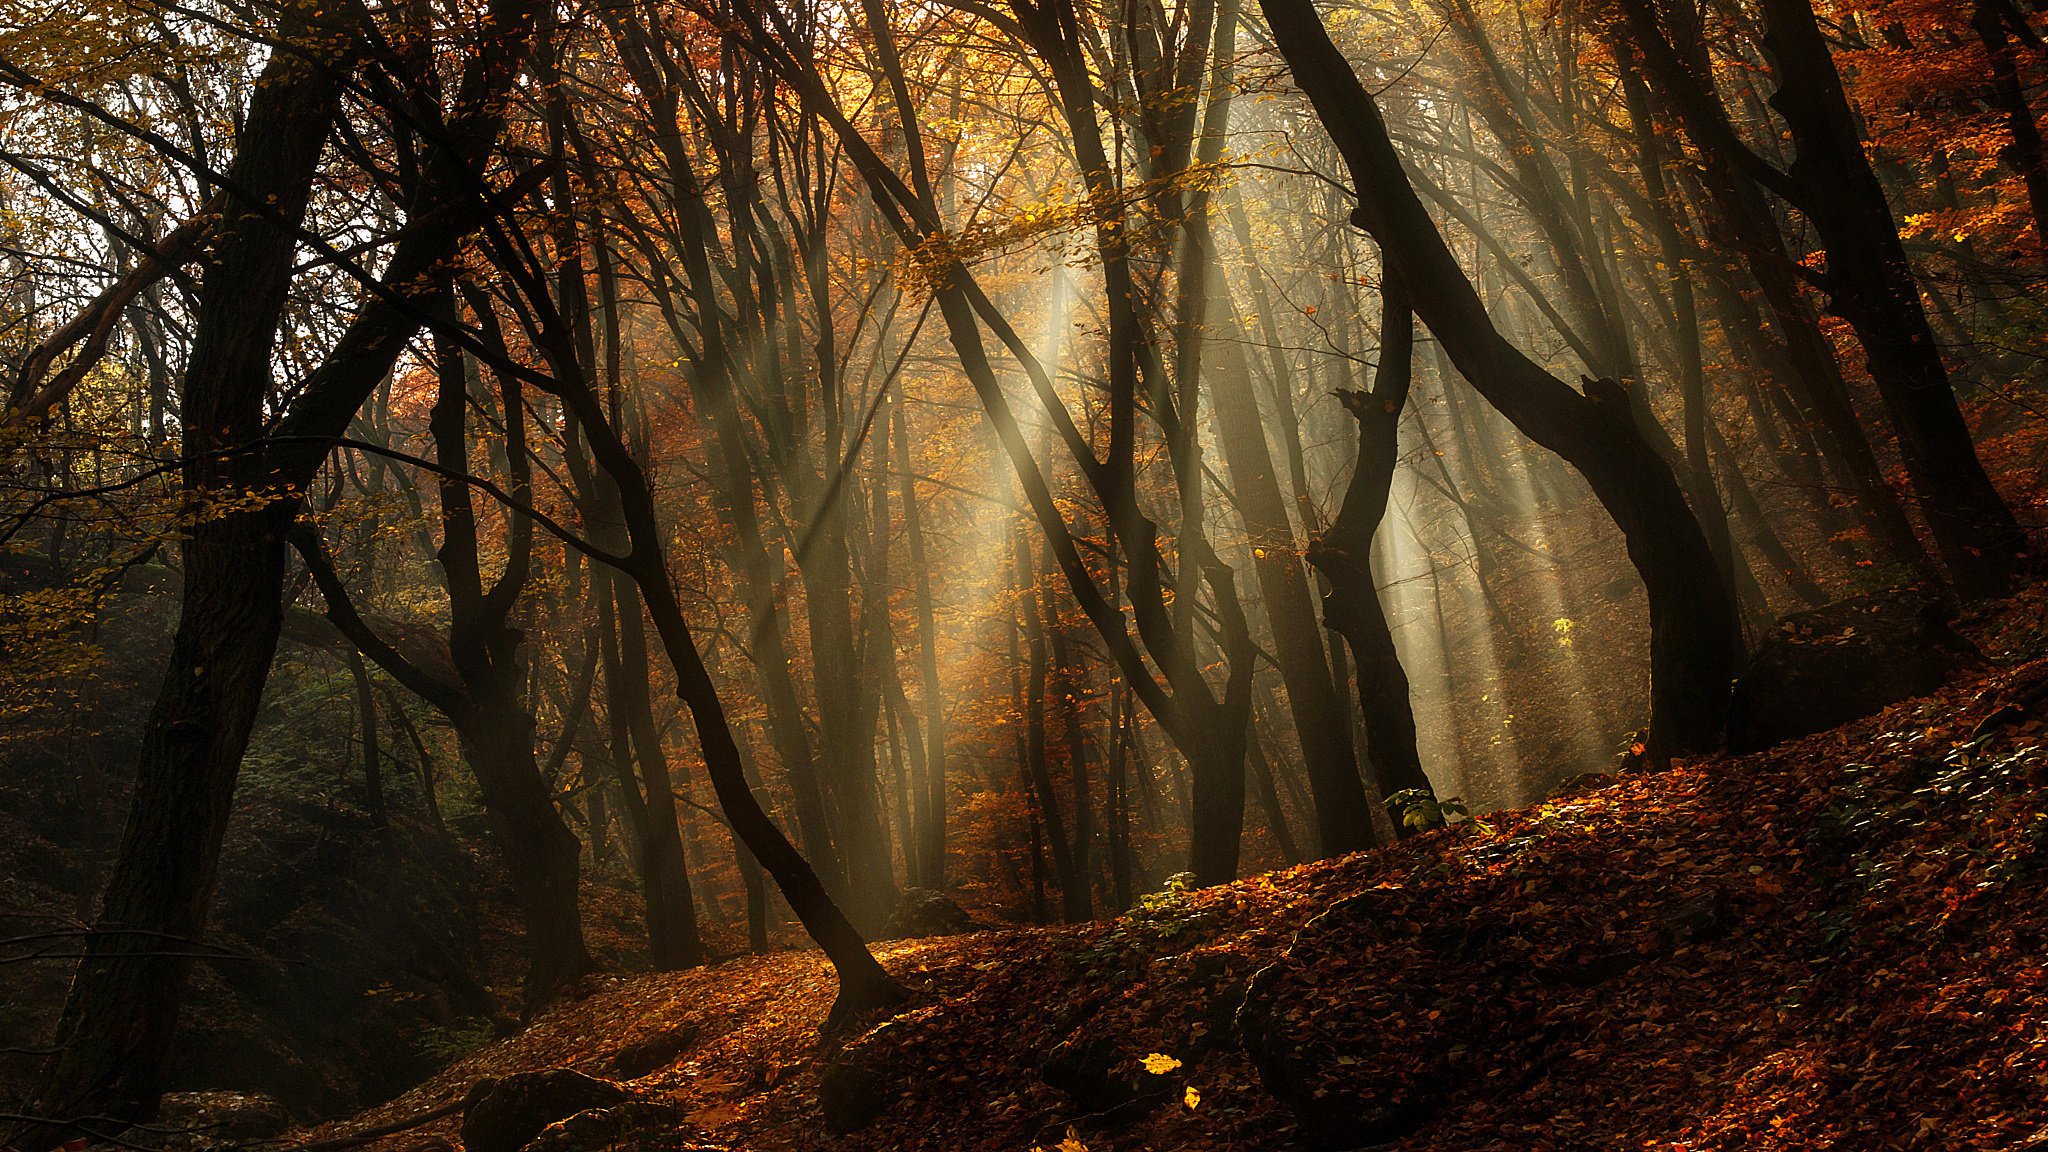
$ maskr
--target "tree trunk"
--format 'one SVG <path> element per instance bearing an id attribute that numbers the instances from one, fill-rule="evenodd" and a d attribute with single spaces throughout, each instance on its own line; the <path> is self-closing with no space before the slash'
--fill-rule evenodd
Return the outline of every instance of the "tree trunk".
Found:
<path id="1" fill-rule="evenodd" d="M 528 1014 L 548 1004 L 595 967 L 583 943 L 578 896 L 581 844 L 557 811 L 534 757 L 532 720 L 515 699 L 479 701 L 475 715 L 458 721 L 457 730 L 520 906 L 528 960 L 523 989 Z"/>
<path id="2" fill-rule="evenodd" d="M 1061 891 L 1063 919 L 1075 924 L 1092 918 L 1088 886 L 1076 864 L 1050 766 L 1045 709 L 1051 679 L 1041 585 L 1031 560 L 1031 544 L 1020 532 L 1015 539 L 1016 586 L 1028 664 L 1024 685 L 1025 767 Z"/>
<path id="3" fill-rule="evenodd" d="M 1412 380 L 1413 320 L 1398 274 L 1385 274 L 1382 285 L 1383 305 L 1378 373 L 1371 391 L 1349 390 L 1337 395 L 1358 426 L 1358 441 L 1353 473 L 1339 509 L 1328 528 L 1310 545 L 1309 558 L 1330 584 L 1324 603 L 1325 622 L 1348 641 L 1357 671 L 1357 692 L 1367 735 L 1366 753 L 1381 799 L 1409 790 L 1432 791 L 1419 759 L 1409 684 L 1380 601 L 1372 569 L 1373 539 L 1384 516 L 1399 459 L 1398 430 Z M 1396 819 L 1396 834 L 1407 835 L 1411 827 Z"/>
<path id="4" fill-rule="evenodd" d="M 1802 191 L 1797 201 L 1823 240 L 1828 256 L 1826 278 L 1833 306 L 1856 330 L 1899 437 L 1900 447 L 1940 554 L 1962 596 L 2000 596 L 2013 589 L 2027 558 L 2027 538 L 1984 470 L 1959 407 L 1884 191 L 1870 164 L 1838 72 L 1808 0 L 1765 0 L 1765 47 L 1773 59 L 1777 89 L 1769 101 L 1789 126 L 1797 155 L 1787 173 Z"/>
<path id="5" fill-rule="evenodd" d="M 1261 0 L 1278 48 L 1347 162 L 1360 197 L 1354 220 L 1378 241 L 1389 268 L 1401 277 L 1420 316 L 1473 386 L 1536 443 L 1562 456 L 1583 475 L 1624 534 L 1630 556 L 1647 587 L 1651 610 L 1651 737 L 1661 753 L 1709 752 L 1722 744 L 1740 629 L 1735 602 L 1672 471 L 1635 431 L 1621 387 L 1602 384 L 1581 395 L 1537 366 L 1502 338 L 1410 184 L 1375 103 L 1330 40 L 1310 0 Z"/>
<path id="6" fill-rule="evenodd" d="M 2020 8 L 2010 0 L 1975 0 L 1971 20 L 1991 65 L 1992 80 L 1990 90 L 1993 104 L 2004 114 L 2010 140 L 1999 152 L 1999 158 L 2023 179 L 2035 227 L 2037 245 L 2048 247 L 2048 154 L 2019 69 L 2019 59 L 2013 43 L 2015 38 L 2038 51 L 2043 45 Z"/>
<path id="7" fill-rule="evenodd" d="M 907 416 L 899 385 L 899 397 L 892 416 L 896 427 L 896 464 L 904 509 L 905 531 L 914 584 L 924 716 L 925 786 L 918 803 L 918 858 L 923 868 L 917 883 L 933 890 L 944 890 L 947 814 L 945 723 L 945 705 L 939 673 L 936 624 L 921 507 L 911 469 Z"/>
<path id="8" fill-rule="evenodd" d="M 639 596 L 628 581 L 614 577 L 604 581 L 612 586 L 619 641 L 619 679 L 612 706 L 623 707 L 646 804 L 647 836 L 643 866 L 643 888 L 648 892 L 650 953 L 656 968 L 671 970 L 700 964 L 705 956 L 690 878 L 685 862 L 679 824 L 680 816 L 667 761 L 653 713 L 649 687 L 650 668 Z"/>
<path id="9" fill-rule="evenodd" d="M 360 651 L 352 646 L 347 649 L 346 656 L 356 695 L 366 807 L 375 825 L 381 829 L 389 825 L 384 795 L 378 717 L 374 686 Z"/>
<path id="10" fill-rule="evenodd" d="M 1211 389 L 1212 409 L 1222 450 L 1252 552 L 1254 570 L 1314 800 L 1318 854 L 1332 857 L 1374 846 L 1371 810 L 1351 738 L 1349 710 L 1330 678 L 1329 663 L 1299 549 L 1280 490 L 1241 344 L 1223 340 L 1226 370 Z"/>
<path id="11" fill-rule="evenodd" d="M 272 503 L 199 516 L 182 544 L 183 594 L 170 662 L 145 727 L 128 818 L 99 913 L 59 1020 L 57 1052 L 44 1069 L 32 1111 L 56 1121 L 95 1116 L 110 1130 L 153 1117 L 165 1084 L 177 1015 L 195 953 L 205 951 L 203 936 L 237 777 L 281 631 L 286 529 L 292 517 L 261 453 L 247 446 L 265 433 L 275 335 L 291 282 L 297 223 L 302 218 L 342 86 L 331 62 L 278 51 L 256 82 L 229 176 L 233 187 L 265 202 L 270 215 L 232 198 L 212 264 L 202 275 L 193 345 L 182 386 L 183 490 L 195 511 L 210 497 L 272 492 Z M 24 1152 L 38 1152 L 79 1133 L 48 1124 L 11 1137 Z M 288 9 L 286 30 L 303 32 L 303 16 Z"/>

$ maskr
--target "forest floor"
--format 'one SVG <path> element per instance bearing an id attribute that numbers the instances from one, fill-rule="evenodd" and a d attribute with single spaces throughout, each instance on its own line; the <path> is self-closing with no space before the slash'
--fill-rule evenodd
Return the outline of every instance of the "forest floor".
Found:
<path id="1" fill-rule="evenodd" d="M 2036 590 L 1963 625 L 1992 660 L 1933 695 L 1761 754 L 1703 760 L 1415 837 L 1389 850 L 1297 867 L 1214 889 L 1156 894 L 1126 917 L 1065 928 L 1000 931 L 880 945 L 877 953 L 914 993 L 909 1003 L 826 1059 L 814 1040 L 834 989 L 828 968 L 810 951 L 748 957 L 676 974 L 595 978 L 582 996 L 375 1111 L 304 1135 L 333 1139 L 457 1101 L 477 1079 L 560 1065 L 619 1080 L 621 1050 L 674 1051 L 629 1085 L 675 1118 L 642 1147 L 689 1138 L 736 1149 L 1269 1149 L 1367 1146 L 1394 1149 L 2048 1149 L 2048 596 Z M 459 1116 L 383 1139 L 372 1152 L 459 1147 Z M 819 1103 L 822 1072 L 838 1102 L 830 1119 Z"/>

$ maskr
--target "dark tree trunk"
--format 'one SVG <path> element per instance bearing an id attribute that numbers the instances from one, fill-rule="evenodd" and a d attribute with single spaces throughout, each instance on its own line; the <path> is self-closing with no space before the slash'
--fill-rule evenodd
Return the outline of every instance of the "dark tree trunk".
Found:
<path id="1" fill-rule="evenodd" d="M 1276 44 L 1348 164 L 1361 199 L 1354 220 L 1378 241 L 1389 268 L 1401 277 L 1419 315 L 1472 385 L 1536 443 L 1559 454 L 1583 475 L 1624 534 L 1628 551 L 1648 590 L 1651 615 L 1651 729 L 1661 753 L 1710 751 L 1722 744 L 1740 629 L 1735 602 L 1672 471 L 1633 428 L 1627 399 L 1618 386 L 1595 387 L 1582 396 L 1529 360 L 1502 338 L 1410 184 L 1375 103 L 1330 40 L 1310 0 L 1261 0 Z"/>
<path id="2" fill-rule="evenodd" d="M 1325 622 L 1348 642 L 1357 671 L 1357 692 L 1367 735 L 1366 755 L 1382 800 L 1402 791 L 1432 789 L 1420 761 L 1408 680 L 1381 604 L 1371 566 L 1374 538 L 1385 513 L 1399 457 L 1398 431 L 1412 380 L 1413 323 L 1409 303 L 1397 273 L 1382 278 L 1383 305 L 1378 373 L 1371 391 L 1348 390 L 1337 395 L 1358 426 L 1357 448 L 1353 472 L 1340 506 L 1329 527 L 1312 544 L 1307 557 L 1330 583 L 1323 604 Z M 1405 834 L 1412 829 L 1396 819 L 1396 833 Z"/>
<path id="3" fill-rule="evenodd" d="M 581 844 L 562 819 L 535 761 L 532 718 L 514 701 L 479 701 L 475 713 L 455 722 L 465 756 L 476 777 L 480 795 L 520 907 L 528 961 L 523 987 L 526 1010 L 530 1014 L 549 1003 L 595 967 L 583 943 L 578 896 Z"/>
<path id="4" fill-rule="evenodd" d="M 705 956 L 690 877 L 684 857 L 677 803 L 668 765 L 653 712 L 649 684 L 651 671 L 639 597 L 629 581 L 614 577 L 603 581 L 611 586 L 619 643 L 619 678 L 612 696 L 613 706 L 623 708 L 646 807 L 646 840 L 643 848 L 642 883 L 647 896 L 650 955 L 657 969 L 679 969 L 701 963 Z"/>
<path id="5" fill-rule="evenodd" d="M 2020 72 L 2014 39 L 2037 50 L 2043 46 L 2020 7 L 2011 0 L 1974 0 L 1972 22 L 1991 64 L 1991 101 L 2005 117 L 2009 141 L 1999 152 L 2000 159 L 2023 179 L 2035 225 L 2037 245 L 2048 247 L 2048 154 Z"/>
<path id="6" fill-rule="evenodd" d="M 1340 855 L 1374 846 L 1371 809 L 1351 737 L 1348 707 L 1330 677 L 1330 666 L 1297 543 L 1279 486 L 1244 355 L 1238 341 L 1223 341 L 1226 370 L 1210 389 L 1217 434 L 1252 551 L 1254 569 L 1314 800 L 1318 852 L 1322 856 Z"/>
<path id="7" fill-rule="evenodd" d="M 497 32 L 465 63 L 448 129 L 431 141 L 381 281 L 387 292 L 370 298 L 318 368 L 303 380 L 268 452 L 253 446 L 271 427 L 272 345 L 291 279 L 297 232 L 341 85 L 324 52 L 275 51 L 254 89 L 231 171 L 235 188 L 262 198 L 267 211 L 237 214 L 214 248 L 182 391 L 186 491 L 272 492 L 269 506 L 201 519 L 187 539 L 181 615 L 168 673 L 145 729 L 128 826 L 102 909 L 101 925 L 115 931 L 90 939 L 60 1022 L 60 1052 L 48 1065 L 34 1103 L 40 1114 L 60 1119 L 88 1112 L 122 1122 L 148 1117 L 158 1104 L 179 1002 L 191 960 L 162 949 L 161 940 L 199 942 L 238 771 L 281 627 L 285 536 L 330 445 L 388 371 L 451 270 L 449 258 L 476 221 L 462 210 L 472 167 L 497 141 L 505 110 L 500 97 L 523 67 L 538 6 L 528 0 L 497 0 L 487 17 Z M 65 1130 L 47 1125 L 15 1141 L 32 1152 L 64 1138 Z M 287 37 L 304 32 L 306 12 L 293 7 L 282 24 Z M 353 38 L 320 28 L 309 44 L 347 44 Z"/>
<path id="8" fill-rule="evenodd" d="M 1839 74 L 1808 0 L 1765 0 L 1765 46 L 1773 60 L 1777 89 L 1770 101 L 1789 126 L 1797 154 L 1787 173 L 1803 192 L 1796 200 L 1822 238 L 1828 255 L 1826 278 L 1832 304 L 1856 331 L 1898 433 L 1901 450 L 1941 556 L 1962 595 L 1974 597 L 2008 593 L 2018 580 L 2028 547 L 2025 534 L 1984 471 L 1954 393 L 1888 201 L 1867 156 Z"/>
<path id="9" fill-rule="evenodd" d="M 628 550 L 607 560 L 638 585 L 656 633 L 675 674 L 677 695 L 689 710 L 713 792 L 731 830 L 774 881 L 813 940 L 819 944 L 838 974 L 839 991 L 825 1029 L 834 1033 L 854 1015 L 900 1001 L 905 993 L 868 951 L 863 937 L 821 881 L 818 874 L 769 816 L 755 794 L 718 691 L 692 635 L 667 567 L 662 531 L 649 478 L 609 420 L 603 404 L 582 373 L 564 332 L 552 325 L 543 333 L 542 350 L 556 374 L 561 400 L 585 432 L 593 457 L 616 489 Z"/>
<path id="10" fill-rule="evenodd" d="M 178 1009 L 203 935 L 239 770 L 281 631 L 286 529 L 294 515 L 254 442 L 265 434 L 275 336 L 292 278 L 296 236 L 340 94 L 340 78 L 318 59 L 279 51 L 257 79 L 229 175 L 235 188 L 264 201 L 270 215 L 233 198 L 200 287 L 200 305 L 180 401 L 184 439 L 183 489 L 195 510 L 209 497 L 271 492 L 271 504 L 197 517 L 182 545 L 183 595 L 168 668 L 145 726 L 129 815 L 98 916 L 60 1018 L 56 1053 L 45 1068 L 32 1111 L 56 1121 L 97 1116 L 109 1130 L 152 1118 L 165 1085 Z M 11 1137 L 16 1147 L 35 1152 L 79 1134 L 51 1124 Z M 287 18 L 287 31 L 305 31 L 301 19 Z"/>
<path id="11" fill-rule="evenodd" d="M 1722 568 L 1723 578 L 1735 583 L 1739 574 L 1752 579 L 1735 547 L 1710 458 L 1707 427 L 1713 416 L 1709 408 L 1697 302 L 1677 221 L 1677 210 L 1665 183 L 1663 148 L 1656 133 L 1648 95 L 1630 55 L 1616 54 L 1637 146 L 1637 165 L 1648 194 L 1647 223 L 1654 233 L 1667 279 L 1666 288 L 1673 328 L 1672 339 L 1678 359 L 1684 430 L 1684 460 L 1688 475 L 1688 492 Z"/>
<path id="12" fill-rule="evenodd" d="M 594 966 L 584 945 L 578 903 L 581 847 L 554 804 L 551 787 L 536 758 L 534 717 L 521 692 L 526 679 L 522 631 L 511 624 L 511 612 L 523 594 L 531 568 L 531 525 L 521 516 L 509 517 L 504 568 L 493 582 L 484 580 L 476 515 L 470 486 L 456 478 L 471 473 L 468 415 L 472 402 L 465 356 L 442 334 L 434 340 L 439 391 L 428 421 L 438 465 L 444 470 L 436 484 L 443 534 L 437 553 L 449 599 L 448 655 L 459 682 L 430 688 L 421 694 L 439 701 L 461 739 L 521 904 L 529 963 L 524 989 L 525 1010 L 530 1014 L 547 1005 Z M 525 426 L 518 387 L 501 378 L 506 455 L 514 498 L 525 498 L 528 489 Z M 332 609 L 347 602 L 345 590 L 323 563 L 308 555 L 308 563 Z M 372 653 L 358 618 L 341 626 Z M 453 293 L 445 295 L 444 321 L 454 320 Z M 400 661 L 394 653 L 381 662 L 397 676 Z M 406 678 L 418 682 L 426 678 L 416 667 Z"/>

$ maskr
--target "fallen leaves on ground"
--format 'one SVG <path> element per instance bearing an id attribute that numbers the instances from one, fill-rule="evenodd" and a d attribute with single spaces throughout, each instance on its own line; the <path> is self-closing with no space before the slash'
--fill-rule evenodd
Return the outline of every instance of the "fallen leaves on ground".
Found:
<path id="1" fill-rule="evenodd" d="M 1667 1152 L 2048 1147 L 2048 755 L 2039 654 L 2046 599 L 2033 592 L 1976 624 L 1977 639 L 2008 659 L 1988 676 L 1763 754 L 1703 761 L 1420 836 L 1387 850 L 1294 868 L 1207 890 L 1156 894 L 1119 920 L 882 945 L 877 953 L 915 995 L 848 1046 L 889 1097 L 878 1119 L 849 1135 L 828 1136 L 817 1105 L 816 1030 L 833 995 L 832 974 L 815 952 L 746 957 L 683 973 L 593 979 L 584 995 L 399 1099 L 317 1136 L 371 1127 L 457 1099 L 478 1077 L 560 1064 L 607 1076 L 616 1051 L 672 1028 L 697 1037 L 675 1061 L 636 1082 L 713 1139 L 739 1149 L 1291 1149 L 1307 1139 L 1244 1050 L 1236 1014 L 1255 971 L 1284 1007 L 1269 1014 L 1312 1085 L 1414 1105 L 1393 1149 L 1658 1149 Z M 1060 1045 L 1135 1085 L 1127 1102 L 1088 1112 L 1041 1071 Z M 455 1138 L 453 1120 L 383 1140 L 375 1152 L 410 1152 Z"/>

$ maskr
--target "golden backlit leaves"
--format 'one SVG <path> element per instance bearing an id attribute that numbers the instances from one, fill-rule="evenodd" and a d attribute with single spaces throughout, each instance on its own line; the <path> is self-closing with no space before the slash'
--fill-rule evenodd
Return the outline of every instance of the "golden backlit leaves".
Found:
<path id="1" fill-rule="evenodd" d="M 1012 205 L 1005 211 L 988 213 L 959 230 L 931 236 L 899 254 L 894 271 L 901 290 L 913 298 L 927 296 L 941 284 L 955 265 L 971 266 L 985 259 L 1010 253 L 1034 243 L 1064 237 L 1090 227 L 1123 228 L 1125 244 L 1140 244 L 1159 229 L 1134 213 L 1133 209 L 1197 191 L 1213 191 L 1220 186 L 1229 164 L 1196 162 L 1171 175 L 1127 184 L 1108 194 L 1088 193 L 1065 197 L 1057 187 L 1038 201 Z"/>
<path id="2" fill-rule="evenodd" d="M 1164 1075 L 1182 1067 L 1182 1061 L 1169 1055 L 1155 1052 L 1144 1056 L 1139 1062 L 1146 1072 L 1153 1075 Z"/>

